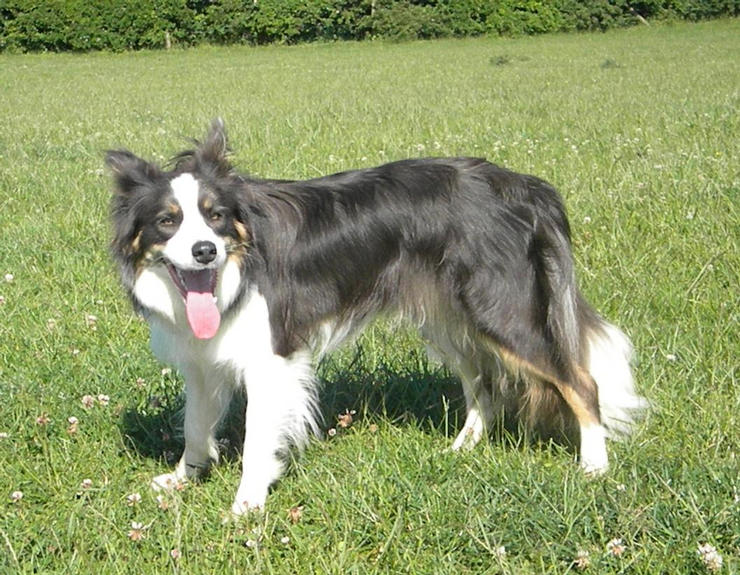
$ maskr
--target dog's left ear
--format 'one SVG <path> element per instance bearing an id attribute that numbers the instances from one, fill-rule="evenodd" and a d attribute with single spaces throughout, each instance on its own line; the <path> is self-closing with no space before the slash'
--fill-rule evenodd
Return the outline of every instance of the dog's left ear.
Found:
<path id="1" fill-rule="evenodd" d="M 120 193 L 127 194 L 137 187 L 153 181 L 161 175 L 161 170 L 156 166 L 145 161 L 126 150 L 111 150 L 106 153 L 105 162 L 113 174 L 116 185 L 116 191 Z"/>
<path id="2" fill-rule="evenodd" d="M 213 170 L 217 176 L 223 177 L 231 174 L 233 170 L 229 158 L 231 151 L 228 143 L 228 139 L 223 119 L 217 118 L 212 121 L 205 139 L 199 146 L 196 152 L 196 158 L 201 167 L 207 166 Z"/>

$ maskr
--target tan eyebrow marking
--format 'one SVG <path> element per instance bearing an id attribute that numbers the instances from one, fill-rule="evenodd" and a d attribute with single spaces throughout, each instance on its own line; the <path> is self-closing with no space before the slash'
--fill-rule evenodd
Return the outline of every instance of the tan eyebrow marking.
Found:
<path id="1" fill-rule="evenodd" d="M 181 212 L 181 206 L 176 201 L 172 200 L 167 204 L 166 208 L 168 213 L 175 215 L 179 215 Z"/>

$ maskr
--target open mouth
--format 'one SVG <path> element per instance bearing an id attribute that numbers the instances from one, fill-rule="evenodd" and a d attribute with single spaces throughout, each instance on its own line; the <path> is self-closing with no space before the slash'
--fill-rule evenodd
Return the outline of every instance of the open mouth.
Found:
<path id="1" fill-rule="evenodd" d="M 166 266 L 173 282 L 184 298 L 188 323 L 194 335 L 200 339 L 210 339 L 217 333 L 220 323 L 220 313 L 216 304 L 215 292 L 218 276 L 216 269 L 187 270 L 180 269 L 168 262 Z"/>

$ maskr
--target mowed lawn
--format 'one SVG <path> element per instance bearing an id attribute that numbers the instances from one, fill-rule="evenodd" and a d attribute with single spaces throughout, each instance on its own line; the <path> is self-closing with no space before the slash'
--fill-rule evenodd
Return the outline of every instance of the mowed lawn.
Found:
<path id="1" fill-rule="evenodd" d="M 738 386 L 740 295 L 740 20 L 652 26 L 600 34 L 425 42 L 324 44 L 292 47 L 206 47 L 183 51 L 77 55 L 0 55 L 0 573 L 568 573 L 737 573 L 740 568 L 740 393 Z M 631 335 L 637 348 L 636 382 L 653 407 L 629 440 L 610 444 L 612 468 L 602 479 L 583 478 L 569 449 L 498 431 L 492 441 L 464 454 L 446 452 L 460 424 L 461 393 L 451 375 L 426 359 L 421 341 L 401 324 L 381 324 L 321 366 L 327 439 L 313 442 L 272 492 L 264 516 L 233 523 L 226 513 L 239 480 L 238 425 L 226 425 L 223 464 L 204 482 L 156 500 L 148 480 L 170 467 L 180 454 L 180 376 L 155 362 L 148 350 L 146 325 L 133 315 L 108 256 L 109 179 L 102 162 L 104 149 L 123 147 L 160 162 L 190 144 L 216 115 L 226 118 L 238 168 L 262 176 L 302 178 L 413 156 L 473 155 L 548 179 L 560 189 L 570 212 L 580 284 L 594 306 Z"/>

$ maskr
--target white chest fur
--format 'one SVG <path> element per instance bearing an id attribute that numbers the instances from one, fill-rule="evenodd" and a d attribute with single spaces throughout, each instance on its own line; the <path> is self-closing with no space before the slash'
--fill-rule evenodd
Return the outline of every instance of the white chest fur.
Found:
<path id="1" fill-rule="evenodd" d="M 152 352 L 162 361 L 184 370 L 195 367 L 203 369 L 231 369 L 242 373 L 255 368 L 267 358 L 272 356 L 271 337 L 268 308 L 264 297 L 253 288 L 247 293 L 237 309 L 231 311 L 214 337 L 205 341 L 195 338 L 185 320 L 183 311 L 178 309 L 172 317 L 168 314 L 152 315 L 149 319 Z M 219 295 L 219 308 L 223 297 Z"/>

